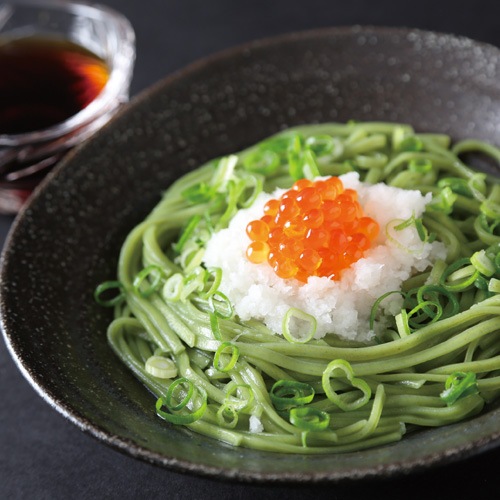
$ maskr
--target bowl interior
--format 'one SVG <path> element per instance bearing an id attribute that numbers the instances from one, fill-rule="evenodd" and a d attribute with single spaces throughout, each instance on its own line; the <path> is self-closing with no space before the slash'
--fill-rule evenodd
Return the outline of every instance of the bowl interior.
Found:
<path id="1" fill-rule="evenodd" d="M 405 438 L 403 442 L 381 448 L 335 456 L 288 456 L 233 448 L 169 425 L 156 417 L 152 397 L 119 362 L 106 343 L 105 332 L 111 314 L 94 303 L 92 296 L 95 285 L 114 276 L 119 248 L 128 231 L 146 215 L 172 180 L 211 158 L 243 148 L 287 126 L 314 122 L 358 120 L 406 121 L 418 130 L 448 133 L 455 139 L 474 136 L 494 143 L 500 122 L 500 50 L 462 38 L 419 31 L 356 27 L 322 30 L 256 42 L 201 61 L 159 83 L 139 98 L 58 168 L 17 220 L 4 254 L 1 281 L 1 317 L 7 343 L 24 374 L 47 401 L 85 430 L 105 442 L 138 457 L 173 469 L 232 479 L 270 481 L 336 479 L 391 474 L 463 457 L 497 443 L 500 411 L 495 405 L 474 420 L 443 428 L 423 431 Z"/>

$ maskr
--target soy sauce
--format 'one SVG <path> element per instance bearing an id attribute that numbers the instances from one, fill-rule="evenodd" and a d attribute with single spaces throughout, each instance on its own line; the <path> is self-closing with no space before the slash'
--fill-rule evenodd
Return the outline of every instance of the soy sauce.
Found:
<path id="1" fill-rule="evenodd" d="M 106 63 L 99 57 L 85 48 L 70 41 L 36 37 L 29 37 L 0 42 L 0 134 L 20 134 L 34 131 L 53 126 L 66 120 L 90 104 L 99 94 L 109 78 L 109 69 Z"/>

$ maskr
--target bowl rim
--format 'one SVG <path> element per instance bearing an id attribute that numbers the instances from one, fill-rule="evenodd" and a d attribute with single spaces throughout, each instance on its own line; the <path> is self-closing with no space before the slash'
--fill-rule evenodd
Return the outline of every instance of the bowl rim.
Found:
<path id="1" fill-rule="evenodd" d="M 22 353 L 17 349 L 14 332 L 9 331 L 9 318 L 5 313 L 5 286 L 7 270 L 15 258 L 13 250 L 17 233 L 25 222 L 31 209 L 43 197 L 46 187 L 84 151 L 91 139 L 73 149 L 36 188 L 29 201 L 21 210 L 15 219 L 8 234 L 0 256 L 0 327 L 8 350 L 22 374 L 39 395 L 53 408 L 86 433 L 114 449 L 132 457 L 177 472 L 195 474 L 199 476 L 245 483 L 313 483 L 376 478 L 387 478 L 424 470 L 434 466 L 448 464 L 486 451 L 500 445 L 500 428 L 496 433 L 487 435 L 461 446 L 456 446 L 443 453 L 428 454 L 383 466 L 373 466 L 350 470 L 313 473 L 249 471 L 195 463 L 190 461 L 166 456 L 148 449 L 120 436 L 112 435 L 81 415 L 66 402 L 59 399 L 47 389 L 23 359 Z M 103 131 L 110 127 L 124 115 L 140 107 L 143 102 L 184 78 L 202 71 L 206 67 L 252 50 L 265 48 L 302 40 L 334 36 L 350 36 L 364 34 L 379 35 L 406 35 L 414 33 L 424 36 L 436 36 L 473 44 L 486 50 L 495 50 L 500 57 L 500 47 L 455 34 L 415 28 L 376 26 L 368 24 L 310 29 L 261 38 L 231 47 L 200 58 L 164 77 L 135 96 L 115 114 L 111 120 L 102 127 Z"/>

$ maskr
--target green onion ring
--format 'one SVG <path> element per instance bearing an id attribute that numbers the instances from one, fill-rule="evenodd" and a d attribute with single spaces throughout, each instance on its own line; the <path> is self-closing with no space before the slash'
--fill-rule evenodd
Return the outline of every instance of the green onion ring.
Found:
<path id="1" fill-rule="evenodd" d="M 98 285 L 95 290 L 94 295 L 94 300 L 100 305 L 104 307 L 114 307 L 114 306 L 122 303 L 125 299 L 125 293 L 123 285 L 120 281 L 107 281 Z M 113 297 L 107 300 L 103 300 L 101 296 L 104 292 L 114 289 L 118 290 L 118 293 Z"/>
<path id="2" fill-rule="evenodd" d="M 330 419 L 330 415 L 323 411 L 310 407 L 298 407 L 291 409 L 289 418 L 291 423 L 300 429 L 307 431 L 323 431 L 329 427 Z"/>
<path id="3" fill-rule="evenodd" d="M 225 373 L 231 371 L 235 366 L 238 360 L 239 356 L 239 351 L 238 347 L 230 342 L 223 342 L 218 348 L 214 356 L 213 364 L 214 368 L 220 371 Z M 231 352 L 230 360 L 225 364 L 223 364 L 221 357 L 228 348 Z"/>
<path id="4" fill-rule="evenodd" d="M 163 270 L 158 266 L 154 265 L 150 265 L 143 269 L 138 273 L 134 279 L 133 284 L 133 288 L 136 293 L 142 297 L 146 298 L 155 292 L 160 286 L 161 280 L 164 275 Z M 149 276 L 153 276 L 153 280 L 146 289 L 142 289 L 141 287 L 143 283 Z"/>
<path id="5" fill-rule="evenodd" d="M 289 409 L 298 406 L 302 406 L 312 402 L 315 395 L 315 390 L 310 384 L 295 381 L 282 379 L 275 382 L 271 389 L 270 394 L 271 400 L 275 408 L 280 411 Z"/>
<path id="6" fill-rule="evenodd" d="M 177 411 L 182 409 L 188 404 L 192 397 L 194 392 L 194 385 L 188 378 L 181 377 L 170 384 L 165 399 L 165 404 L 169 410 L 173 411 Z M 173 404 L 174 392 L 181 384 L 187 385 L 187 389 L 186 394 L 182 400 L 176 405 Z"/>

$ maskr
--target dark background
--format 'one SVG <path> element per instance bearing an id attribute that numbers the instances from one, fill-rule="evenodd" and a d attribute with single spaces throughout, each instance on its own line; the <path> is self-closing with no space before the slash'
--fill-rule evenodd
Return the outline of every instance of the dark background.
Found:
<path id="1" fill-rule="evenodd" d="M 275 486 L 230 484 L 171 472 L 152 466 L 116 452 L 83 433 L 44 402 L 23 378 L 10 357 L 4 344 L 0 340 L 0 499 L 23 498 L 45 499 L 128 498 L 192 498 L 196 499 L 299 498 L 359 499 L 368 497 L 392 499 L 499 498 L 500 449 L 488 451 L 458 463 L 391 479 L 304 486 Z M 137 32 L 137 58 L 131 92 L 133 96 L 168 74 L 203 56 L 253 39 L 282 33 L 319 27 L 363 24 L 413 27 L 463 35 L 500 46 L 500 3 L 496 0 L 457 1 L 329 0 L 259 0 L 253 1 L 219 0 L 102 0 L 103 4 L 113 7 L 127 16 Z M 2 246 L 12 221 L 12 217 L 0 216 L 0 244 Z"/>

